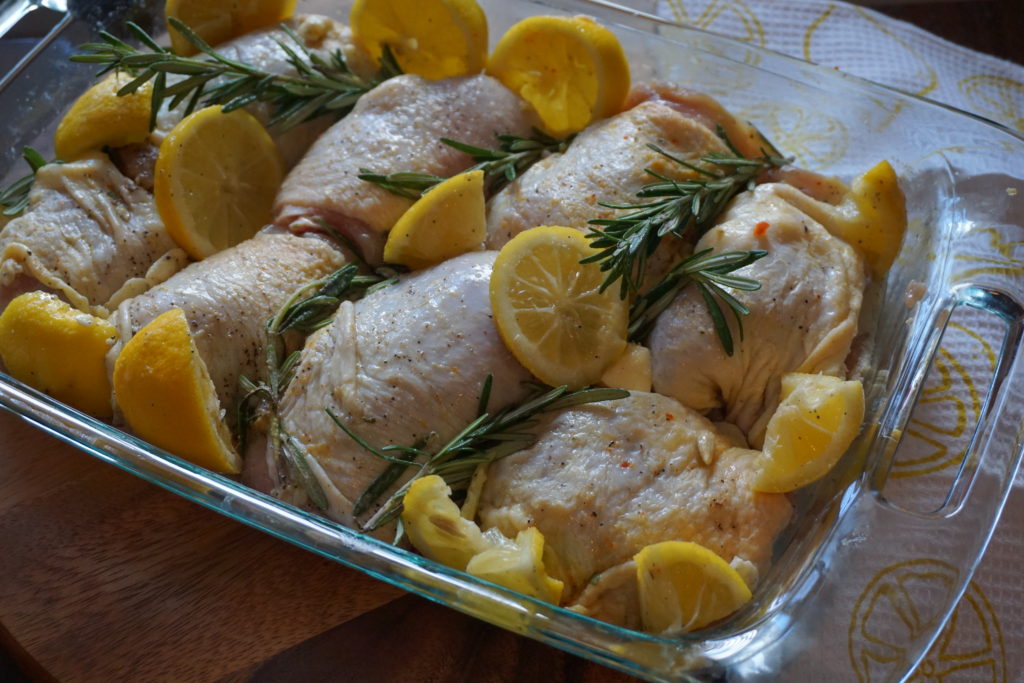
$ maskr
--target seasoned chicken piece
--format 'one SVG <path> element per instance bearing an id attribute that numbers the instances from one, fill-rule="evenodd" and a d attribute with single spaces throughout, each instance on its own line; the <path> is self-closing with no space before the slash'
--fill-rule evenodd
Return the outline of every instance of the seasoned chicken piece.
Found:
<path id="1" fill-rule="evenodd" d="M 426 441 L 426 450 L 439 448 L 477 416 L 480 391 L 488 372 L 494 376 L 489 411 L 496 411 L 525 395 L 522 383 L 531 378 L 502 343 L 491 316 L 488 287 L 495 252 L 472 252 L 414 274 L 353 304 L 343 303 L 331 325 L 313 334 L 306 342 L 297 373 L 282 399 L 280 416 L 285 430 L 303 444 L 313 459 L 312 468 L 329 500 L 328 516 L 349 526 L 357 526 L 352 507 L 370 483 L 384 470 L 388 463 L 365 451 L 332 421 L 324 409 L 330 409 L 363 440 L 379 448 L 389 444 L 412 445 Z M 364 521 L 380 506 L 375 504 L 359 521 Z M 388 529 L 376 532 L 383 538 L 394 536 Z"/>
<path id="2" fill-rule="evenodd" d="M 240 244 L 187 267 L 162 284 L 122 304 L 111 318 L 123 343 L 160 314 L 177 307 L 183 308 L 200 355 L 206 364 L 229 422 L 232 426 L 240 393 L 239 378 L 244 375 L 254 380 L 265 379 L 265 325 L 298 287 L 332 272 L 345 263 L 345 255 L 324 239 L 315 236 L 303 237 L 281 232 L 263 232 Z M 120 351 L 120 342 L 108 357 L 112 361 Z"/>
<path id="3" fill-rule="evenodd" d="M 317 15 L 299 15 L 283 23 L 291 28 L 309 51 L 329 62 L 331 53 L 340 51 L 348 64 L 357 75 L 368 80 L 374 76 L 375 68 L 364 54 L 356 48 L 348 27 L 328 17 Z M 297 71 L 288 60 L 288 55 L 281 43 L 301 55 L 299 47 L 281 28 L 275 26 L 251 32 L 215 47 L 217 51 L 229 59 L 244 62 L 271 73 L 285 75 L 297 75 Z M 146 142 L 114 150 L 111 154 L 123 172 L 151 191 L 157 151 L 162 140 L 183 117 L 184 105 L 172 110 L 165 108 L 158 114 L 157 125 Z M 286 167 L 290 168 L 296 164 L 317 137 L 336 120 L 329 116 L 323 116 L 285 130 L 275 126 L 267 129 L 276 143 Z M 274 107 L 269 103 L 256 103 L 249 104 L 246 109 L 266 125 L 272 119 Z M 184 77 L 172 77 L 170 84 Z"/>
<path id="4" fill-rule="evenodd" d="M 738 196 L 717 226 L 705 234 L 694 248 L 715 251 L 765 249 L 769 255 L 736 273 L 760 281 L 761 289 L 751 292 L 732 292 L 751 312 L 742 319 L 742 340 L 732 317 L 728 314 L 736 349 L 733 357 L 725 354 L 699 290 L 688 286 L 657 319 L 649 339 L 654 389 L 702 413 L 720 413 L 724 420 L 738 425 L 756 448 L 762 443 L 765 425 L 778 403 L 781 376 L 788 372 L 821 373 L 846 376 L 844 363 L 856 333 L 866 279 L 862 259 L 850 246 L 830 234 L 828 229 L 788 199 L 795 194 L 812 205 L 818 204 L 790 186 L 770 183 Z M 821 205 L 816 219 L 828 219 L 827 205 Z"/>
<path id="5" fill-rule="evenodd" d="M 46 289 L 59 294 L 81 310 L 104 315 L 121 301 L 168 277 L 187 262 L 187 257 L 166 234 L 151 195 L 119 171 L 105 155 L 97 153 L 71 163 L 46 165 L 38 171 L 30 195 L 30 203 L 24 214 L 10 221 L 0 233 L 0 311 L 18 293 L 27 289 Z"/>
<path id="6" fill-rule="evenodd" d="M 750 123 L 737 119 L 722 106 L 719 102 L 709 95 L 668 83 L 655 81 L 638 85 L 631 92 L 624 106 L 628 107 L 647 101 L 658 101 L 680 113 L 687 118 L 713 131 L 721 130 L 744 156 L 752 158 L 762 155 L 764 143 L 757 129 Z"/>
<path id="7" fill-rule="evenodd" d="M 726 135 L 734 147 L 745 157 L 754 158 L 772 153 L 759 131 L 750 123 L 736 118 L 717 101 L 708 95 L 664 82 L 652 82 L 637 86 L 630 94 L 625 106 L 649 100 L 659 101 L 711 130 L 720 131 Z M 820 201 L 835 203 L 841 200 L 848 188 L 838 179 L 788 165 L 781 168 L 774 168 L 764 171 L 759 178 L 760 182 L 783 182 L 798 188 L 806 194 Z"/>
<path id="8" fill-rule="evenodd" d="M 525 103 L 492 77 L 480 75 L 433 81 L 408 74 L 388 80 L 360 99 L 353 111 L 319 138 L 306 156 L 287 177 L 274 205 L 277 225 L 295 230 L 319 229 L 321 220 L 359 244 L 368 259 L 378 261 L 386 233 L 412 202 L 357 177 L 363 167 L 376 172 L 413 171 L 448 177 L 472 165 L 472 157 L 440 142 L 442 136 L 482 147 L 495 147 L 497 133 L 529 134 L 532 120 Z"/>
<path id="9" fill-rule="evenodd" d="M 612 218 L 621 211 L 601 206 L 597 202 L 619 204 L 637 203 L 636 193 L 642 186 L 655 180 L 645 169 L 680 179 L 696 175 L 650 149 L 647 144 L 655 144 L 671 154 L 695 162 L 710 152 L 727 152 L 725 145 L 713 132 L 701 123 L 685 116 L 663 102 L 654 100 L 643 102 L 619 115 L 590 126 L 577 137 L 564 153 L 551 155 L 537 163 L 493 198 L 488 211 L 488 247 L 498 249 L 523 230 L 543 225 L 561 225 L 586 230 L 589 219 Z"/>
<path id="10" fill-rule="evenodd" d="M 751 451 L 731 449 L 735 444 L 718 433 L 710 422 L 670 398 L 656 394 L 636 392 L 621 400 L 576 407 L 541 418 L 538 442 L 490 465 L 477 512 L 483 529 L 495 527 L 511 538 L 521 530 L 535 525 L 546 538 L 545 564 L 550 574 L 565 582 L 564 600 L 572 606 L 586 586 L 609 580 L 631 584 L 629 575 L 616 577 L 616 569 L 647 545 L 670 540 L 692 541 L 704 545 L 729 562 L 739 557 L 766 571 L 773 541 L 790 517 L 792 507 L 784 495 L 752 492 Z M 591 598 L 585 609 L 605 614 L 627 610 L 599 609 Z M 609 598 L 621 600 L 624 594 L 610 590 Z"/>

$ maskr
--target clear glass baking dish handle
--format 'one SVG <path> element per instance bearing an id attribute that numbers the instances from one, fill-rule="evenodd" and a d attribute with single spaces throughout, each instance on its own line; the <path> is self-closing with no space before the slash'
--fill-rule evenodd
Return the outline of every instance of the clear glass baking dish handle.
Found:
<path id="1" fill-rule="evenodd" d="M 1024 452 L 1024 358 L 1022 352 L 1024 309 L 1012 295 L 989 287 L 964 283 L 928 307 L 892 389 L 894 398 L 880 417 L 861 478 L 844 495 L 836 526 L 816 557 L 815 564 L 789 596 L 785 619 L 770 619 L 763 629 L 773 644 L 736 667 L 750 680 L 767 680 L 780 671 L 801 671 L 806 680 L 848 680 L 851 665 L 860 681 L 901 680 L 911 674 L 932 645 L 962 597 L 990 539 L 1013 483 Z M 932 512 L 911 511 L 887 498 L 884 489 L 897 449 L 952 314 L 958 306 L 969 306 L 995 316 L 1002 322 L 1003 336 L 992 379 L 963 459 L 942 504 Z"/>

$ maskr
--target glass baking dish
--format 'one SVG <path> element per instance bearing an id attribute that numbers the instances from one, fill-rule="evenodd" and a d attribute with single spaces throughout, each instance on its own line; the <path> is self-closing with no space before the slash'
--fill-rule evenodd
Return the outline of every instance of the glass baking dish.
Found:
<path id="1" fill-rule="evenodd" d="M 747 606 L 719 626 L 690 635 L 657 637 L 613 626 L 523 596 L 362 535 L 196 467 L 57 402 L 0 373 L 0 407 L 99 458 L 211 509 L 403 588 L 508 629 L 624 671 L 656 680 L 763 680 L 796 670 L 808 681 L 849 677 L 851 663 L 862 680 L 898 680 L 907 676 L 929 648 L 962 595 L 994 529 L 1024 450 L 1024 362 L 1020 354 L 1024 274 L 1018 249 L 1024 242 L 1024 138 L 984 119 L 830 70 L 603 2 L 580 0 L 484 0 L 493 42 L 512 23 L 529 14 L 591 14 L 617 32 L 631 60 L 634 82 L 658 78 L 711 94 L 736 113 L 752 121 L 805 168 L 849 178 L 884 158 L 891 161 L 905 183 L 910 225 L 904 248 L 886 283 L 865 308 L 863 327 L 872 330 L 873 345 L 865 381 L 868 410 L 863 433 L 831 476 L 793 496 L 798 515 L 776 544 L 774 565 Z M 983 319 L 996 355 L 992 376 L 962 461 L 937 507 L 914 510 L 887 496 L 888 475 L 950 317 L 966 310 Z M 92 69 L 66 59 L 102 27 L 122 35 L 127 19 L 157 33 L 162 19 L 157 3 L 109 3 L 71 11 L 0 84 L 0 111 L 7 112 L 7 141 L 0 149 L 9 181 L 25 172 L 18 159 L 25 144 L 51 156 L 51 132 L 68 104 L 92 82 Z M 912 625 L 899 610 L 870 609 L 871 631 L 900 639 L 862 648 L 849 615 L 863 611 L 864 590 L 894 568 L 913 566 L 940 567 L 942 580 L 927 583 L 925 604 L 915 602 Z M 347 17 L 348 3 L 300 2 L 299 11 Z M 861 664 L 874 672 L 861 677 Z"/>

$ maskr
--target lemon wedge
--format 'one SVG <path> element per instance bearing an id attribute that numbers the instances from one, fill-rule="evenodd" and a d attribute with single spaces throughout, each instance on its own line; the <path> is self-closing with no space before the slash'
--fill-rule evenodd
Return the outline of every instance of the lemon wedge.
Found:
<path id="1" fill-rule="evenodd" d="M 105 355 L 117 339 L 116 328 L 106 320 L 81 312 L 52 294 L 36 291 L 20 295 L 12 300 L 0 316 L 0 357 L 11 376 L 75 408 L 99 418 L 111 418 L 111 387 L 106 370 Z"/>
<path id="2" fill-rule="evenodd" d="M 529 102 L 537 112 L 546 131 L 556 137 L 562 137 L 581 130 L 593 121 L 612 115 L 621 109 L 630 87 L 629 66 L 620 44 L 614 33 L 587 17 L 536 16 L 527 18 L 510 28 L 501 39 L 487 62 L 487 72 Z"/>
<path id="3" fill-rule="evenodd" d="M 485 172 L 479 170 L 456 175 L 438 184 L 413 204 L 401 217 L 389 233 L 383 252 L 385 262 L 404 265 L 414 270 L 430 266 L 467 252 L 480 249 L 486 236 L 485 202 L 483 182 Z"/>
<path id="4" fill-rule="evenodd" d="M 495 321 L 503 341 L 517 359 L 540 380 L 552 386 L 568 385 L 572 389 L 595 383 L 609 364 L 621 354 L 626 345 L 628 314 L 627 305 L 612 288 L 601 293 L 604 275 L 597 264 L 579 264 L 580 260 L 595 252 L 581 232 L 568 227 L 544 226 L 521 232 L 503 247 L 496 258 L 490 282 L 490 300 Z"/>
<path id="5" fill-rule="evenodd" d="M 863 255 L 873 275 L 877 278 L 885 277 L 900 250 L 907 225 L 905 199 L 894 170 L 888 161 L 882 161 L 854 180 L 846 201 L 852 201 L 856 207 L 857 220 L 837 224 L 837 236 L 858 249 Z"/>
<path id="6" fill-rule="evenodd" d="M 741 574 L 711 550 L 697 543 L 677 541 L 668 541 L 647 546 L 634 556 L 636 567 L 642 621 L 645 631 L 656 633 L 671 631 L 689 632 L 700 629 L 733 613 L 751 598 L 751 592 Z"/>
<path id="7" fill-rule="evenodd" d="M 519 532 L 514 542 L 504 539 L 491 547 L 475 555 L 466 565 L 466 572 L 523 594 L 558 605 L 564 586 L 563 582 L 547 575 L 544 562 L 544 536 L 536 527 L 531 527 Z"/>
<path id="8" fill-rule="evenodd" d="M 488 37 L 486 16 L 475 0 L 356 0 L 350 12 L 349 22 L 356 42 L 376 60 L 380 61 L 385 44 L 390 48 L 398 64 L 404 72 L 434 80 L 481 72 L 487 57 Z"/>
<path id="9" fill-rule="evenodd" d="M 254 30 L 276 24 L 292 16 L 297 0 L 167 0 L 165 4 L 165 17 L 179 19 L 210 45 L 216 45 Z M 168 31 L 173 49 L 178 55 L 188 56 L 196 53 L 196 48 L 168 23 Z"/>
<path id="10" fill-rule="evenodd" d="M 463 518 L 458 507 L 451 499 L 451 490 L 440 476 L 430 475 L 416 480 L 410 486 L 403 499 L 402 521 L 405 531 L 415 549 L 428 558 L 455 569 L 464 570 L 472 557 L 487 547 L 478 526 L 470 520 Z"/>
<path id="11" fill-rule="evenodd" d="M 126 73 L 114 73 L 95 84 L 77 99 L 59 123 L 54 136 L 54 151 L 58 158 L 65 161 L 72 161 L 89 152 L 107 147 L 116 147 L 144 141 L 149 135 L 152 87 L 150 83 L 146 83 L 133 93 L 121 97 L 117 95 L 118 90 L 131 81 L 132 77 Z"/>
<path id="12" fill-rule="evenodd" d="M 755 460 L 756 473 L 753 487 L 756 491 L 779 493 L 795 490 L 824 476 L 842 456 L 859 432 L 864 416 L 864 393 L 860 381 L 845 381 L 834 376 L 790 373 L 782 377 L 781 403 L 768 423 L 762 453 Z"/>
<path id="13" fill-rule="evenodd" d="M 155 168 L 154 193 L 157 209 L 171 237 L 193 258 L 202 259 L 250 237 L 271 220 L 272 205 L 283 178 L 283 166 L 275 144 L 261 123 L 246 111 L 237 110 L 224 114 L 217 105 L 193 113 L 177 124 L 162 142 Z"/>
<path id="14" fill-rule="evenodd" d="M 113 385 L 117 402 L 129 426 L 141 438 L 195 464 L 217 472 L 239 473 L 242 461 L 232 448 L 230 435 L 224 421 L 213 383 L 193 341 L 183 310 L 176 308 L 163 313 L 145 326 L 126 343 L 115 363 Z"/>
<path id="15" fill-rule="evenodd" d="M 600 380 L 600 384 L 607 387 L 618 388 L 633 391 L 650 392 L 652 388 L 652 370 L 650 349 L 640 344 L 629 343 L 624 350 L 603 373 Z"/>

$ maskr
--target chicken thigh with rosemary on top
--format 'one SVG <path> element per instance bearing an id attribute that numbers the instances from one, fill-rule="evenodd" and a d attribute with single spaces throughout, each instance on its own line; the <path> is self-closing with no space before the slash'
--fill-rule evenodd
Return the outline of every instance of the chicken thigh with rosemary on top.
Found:
<path id="1" fill-rule="evenodd" d="M 527 135 L 535 121 L 525 102 L 488 75 L 476 75 L 433 81 L 407 74 L 389 80 L 361 99 L 351 113 L 324 133 L 285 180 L 274 206 L 276 225 L 296 231 L 333 228 L 354 243 L 371 263 L 379 263 L 386 234 L 413 201 L 358 178 L 364 170 L 389 172 L 397 170 L 447 177 L 467 168 L 474 162 L 469 155 L 443 143 L 440 138 L 451 138 L 474 146 L 493 147 L 499 134 Z"/>

